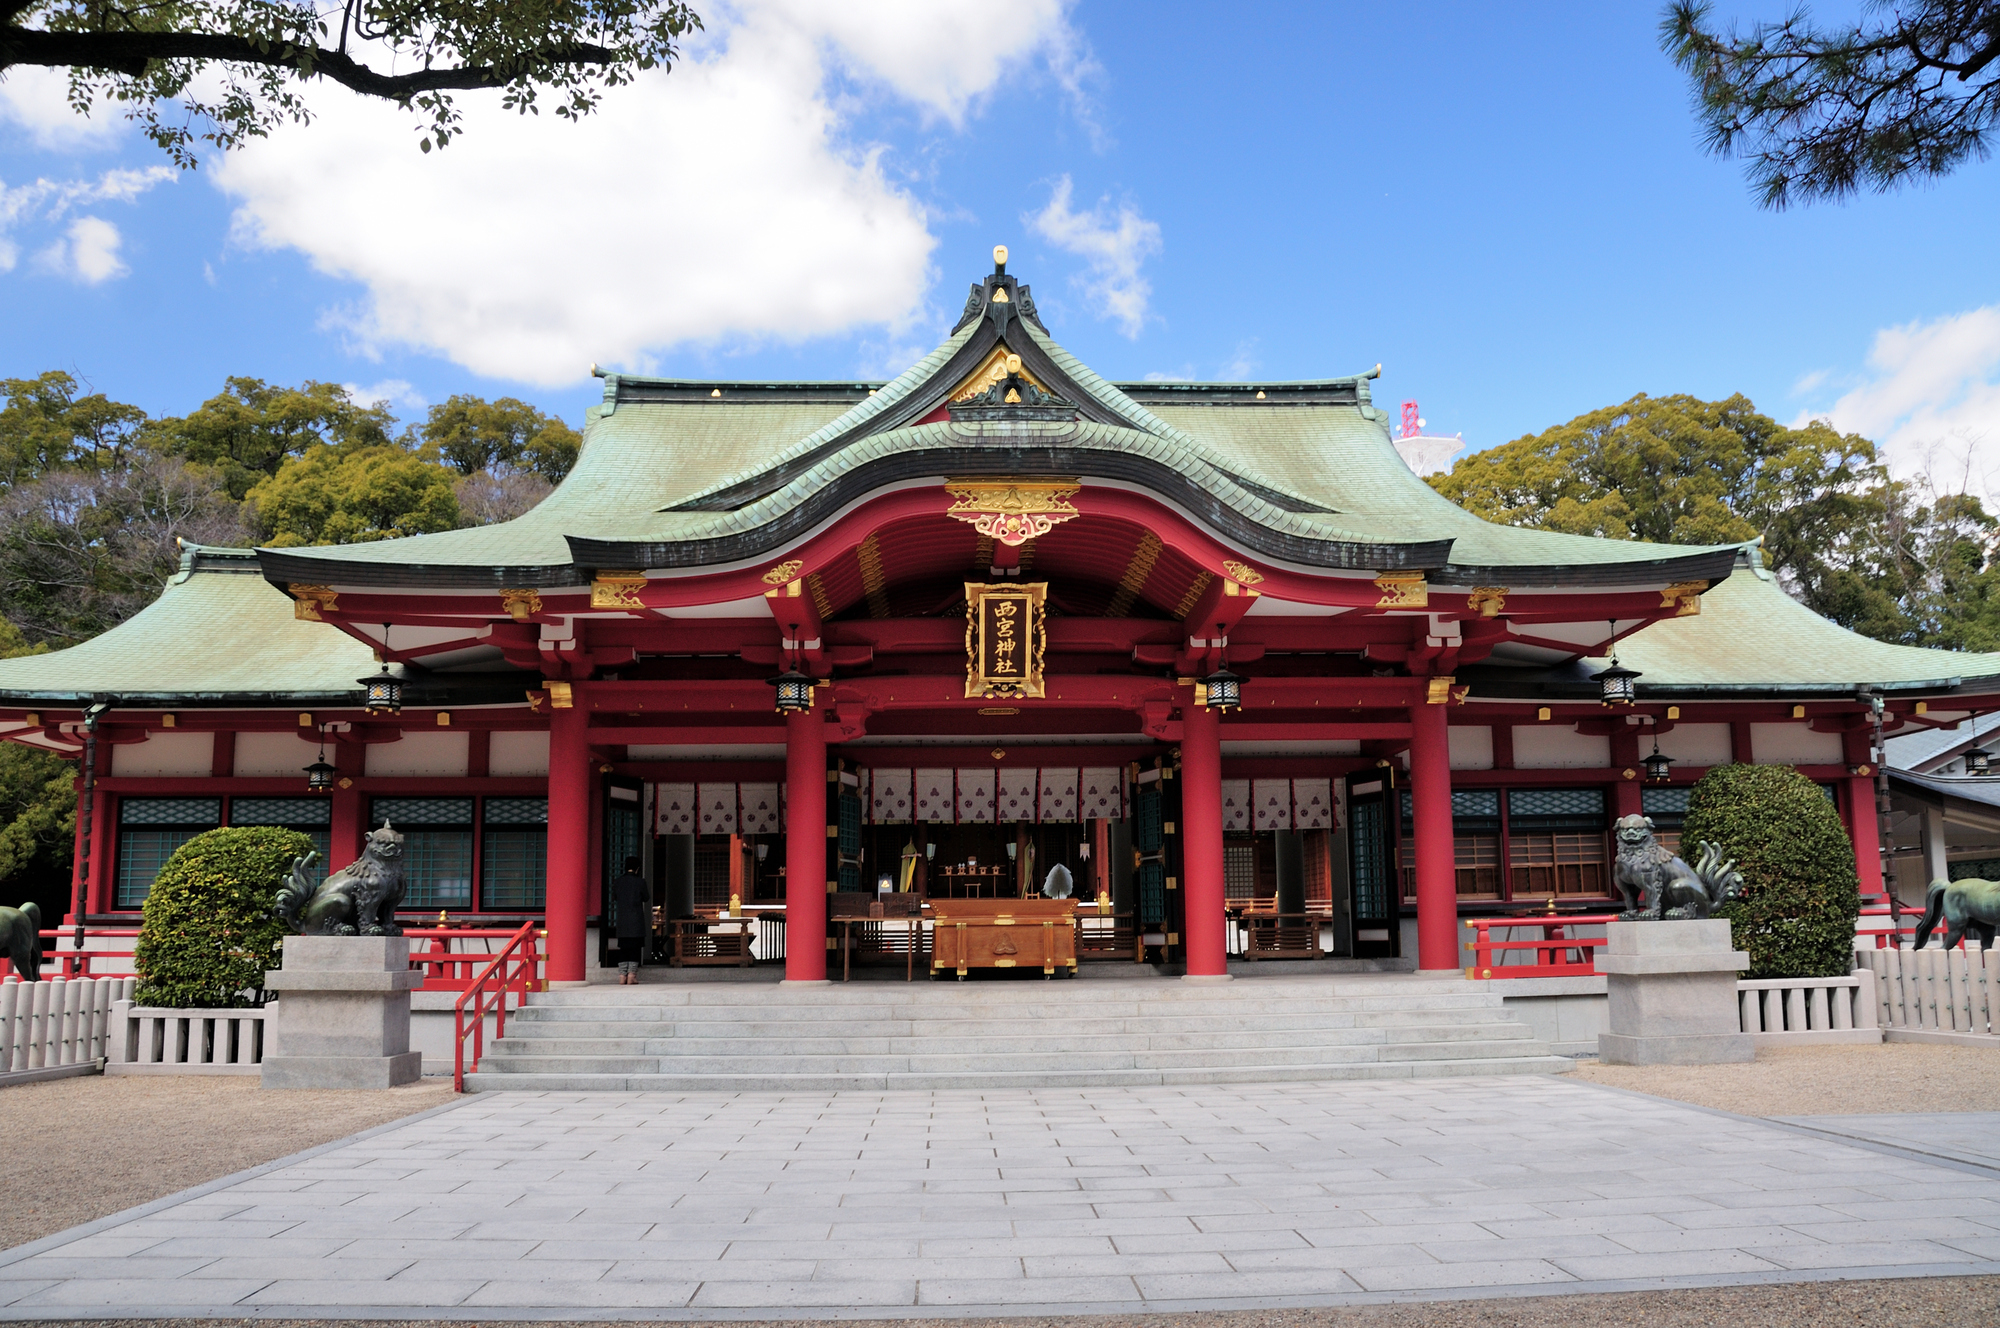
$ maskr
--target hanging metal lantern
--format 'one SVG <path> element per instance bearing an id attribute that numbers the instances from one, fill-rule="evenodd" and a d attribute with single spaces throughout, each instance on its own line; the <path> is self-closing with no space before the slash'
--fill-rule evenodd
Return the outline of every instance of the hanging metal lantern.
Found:
<path id="1" fill-rule="evenodd" d="M 1990 761 L 1989 754 L 1983 749 L 1974 748 L 1967 753 L 1967 768 L 1970 774 L 1983 776 L 1990 774 Z"/>
<path id="2" fill-rule="evenodd" d="M 1212 709 L 1225 713 L 1240 708 L 1244 678 L 1223 667 L 1203 679 L 1203 704 Z"/>
<path id="3" fill-rule="evenodd" d="M 1673 758 L 1664 755 L 1660 752 L 1655 737 L 1653 752 L 1642 761 L 1646 782 L 1658 784 L 1669 782 Z"/>
<path id="4" fill-rule="evenodd" d="M 775 708 L 780 713 L 803 713 L 811 710 L 813 706 L 813 679 L 795 669 L 789 669 L 785 672 L 767 681 L 776 689 Z"/>
<path id="5" fill-rule="evenodd" d="M 1608 706 L 1633 704 L 1636 696 L 1634 680 L 1643 675 L 1638 671 L 1628 669 L 1618 664 L 1615 655 L 1609 668 L 1591 676 L 1591 680 L 1600 684 L 1602 704 Z"/>
<path id="6" fill-rule="evenodd" d="M 364 708 L 370 715 L 397 715 L 402 707 L 403 681 L 388 671 L 388 667 L 385 662 L 380 673 L 357 680 L 365 690 Z"/>
<path id="7" fill-rule="evenodd" d="M 308 791 L 315 793 L 330 792 L 334 786 L 337 773 L 336 768 L 326 761 L 323 744 L 318 759 L 303 770 L 308 776 Z"/>

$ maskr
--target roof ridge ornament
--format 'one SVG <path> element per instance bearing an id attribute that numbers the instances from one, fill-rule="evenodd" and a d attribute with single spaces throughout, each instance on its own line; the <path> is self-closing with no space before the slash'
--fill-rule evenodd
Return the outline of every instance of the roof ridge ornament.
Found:
<path id="1" fill-rule="evenodd" d="M 951 421 L 972 420 L 1050 420 L 1072 422 L 1078 413 L 1075 403 L 1042 388 L 1024 370 L 1021 356 L 1010 352 L 995 368 L 1005 372 L 983 390 L 946 404 Z"/>
<path id="2" fill-rule="evenodd" d="M 1016 317 L 1046 334 L 1047 329 L 1040 319 L 1028 285 L 1020 283 L 1006 272 L 1008 252 L 1006 245 L 996 245 L 993 252 L 995 271 L 981 282 L 973 283 L 960 318 L 950 330 L 955 335 L 982 317 L 992 317 L 999 333 L 1004 337 L 1009 319 Z"/>

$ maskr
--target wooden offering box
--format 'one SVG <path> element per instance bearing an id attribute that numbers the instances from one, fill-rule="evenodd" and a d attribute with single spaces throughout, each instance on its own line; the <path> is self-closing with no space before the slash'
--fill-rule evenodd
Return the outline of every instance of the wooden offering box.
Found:
<path id="1" fill-rule="evenodd" d="M 970 968 L 1040 968 L 1047 977 L 1059 970 L 1075 971 L 1075 906 L 1073 900 L 1025 899 L 932 899 L 932 931 L 933 974 L 950 970 L 962 977 Z"/>

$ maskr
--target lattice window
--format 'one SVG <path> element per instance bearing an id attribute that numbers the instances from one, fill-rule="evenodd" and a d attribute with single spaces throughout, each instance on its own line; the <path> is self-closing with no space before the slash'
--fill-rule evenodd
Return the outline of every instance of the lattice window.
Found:
<path id="1" fill-rule="evenodd" d="M 1460 828 L 1453 838 L 1456 894 L 1461 900 L 1497 900 L 1502 898 L 1502 877 L 1500 857 L 1500 838 L 1497 832 L 1469 832 Z M 1405 902 L 1416 902 L 1414 838 L 1406 835 L 1402 840 L 1402 897 Z"/>
<path id="2" fill-rule="evenodd" d="M 1575 789 L 1518 789 L 1509 792 L 1509 811 L 1511 817 L 1602 817 L 1604 813 L 1604 794 L 1601 788 Z"/>
<path id="3" fill-rule="evenodd" d="M 128 797 L 120 801 L 120 826 L 145 825 L 166 825 L 180 827 L 214 828 L 221 824 L 221 800 L 217 798 L 166 798 Z"/>
<path id="4" fill-rule="evenodd" d="M 1468 820 L 1497 822 L 1500 815 L 1499 791 L 1491 789 L 1454 789 L 1451 796 L 1452 814 L 1455 821 Z M 1413 793 L 1406 789 L 1401 792 L 1402 819 L 1406 829 L 1414 823 Z"/>
<path id="5" fill-rule="evenodd" d="M 1352 803 L 1350 832 L 1352 847 L 1353 890 L 1357 924 L 1377 923 L 1391 919 L 1388 865 L 1387 810 L 1382 802 L 1372 801 Z"/>
<path id="6" fill-rule="evenodd" d="M 730 841 L 725 837 L 710 838 L 705 836 L 696 841 L 692 886 L 693 906 L 698 909 L 727 908 L 730 892 Z"/>
<path id="7" fill-rule="evenodd" d="M 484 832 L 482 857 L 481 907 L 488 910 L 503 909 L 540 910 L 545 907 L 546 881 L 547 833 L 545 828 L 510 825 L 505 828 L 494 828 L 490 819 Z"/>
<path id="8" fill-rule="evenodd" d="M 379 828 L 386 819 L 395 827 L 406 825 L 440 825 L 470 827 L 473 820 L 473 800 L 469 798 L 398 798 L 374 798 L 372 805 L 370 828 Z"/>
<path id="9" fill-rule="evenodd" d="M 1515 898 L 1546 896 L 1602 896 L 1609 892 L 1608 853 L 1606 836 L 1602 833 L 1527 832 L 1516 830 L 1510 834 L 1510 868 L 1512 892 Z"/>
<path id="10" fill-rule="evenodd" d="M 1688 787 L 1648 787 L 1642 789 L 1641 798 L 1642 811 L 1649 817 L 1668 816 L 1683 817 L 1687 814 L 1692 789 Z"/>
<path id="11" fill-rule="evenodd" d="M 490 797 L 485 800 L 484 822 L 487 826 L 500 825 L 530 825 L 546 827 L 548 820 L 548 799 L 533 797 Z"/>
<path id="12" fill-rule="evenodd" d="M 1231 842 L 1224 845 L 1225 890 L 1227 903 L 1236 904 L 1248 904 L 1255 898 L 1257 877 L 1256 844 L 1246 842 Z"/>
<path id="13" fill-rule="evenodd" d="M 158 873 L 173 853 L 190 839 L 221 824 L 221 800 L 217 798 L 121 798 L 117 870 L 115 874 L 115 907 L 131 910 L 142 906 Z"/>

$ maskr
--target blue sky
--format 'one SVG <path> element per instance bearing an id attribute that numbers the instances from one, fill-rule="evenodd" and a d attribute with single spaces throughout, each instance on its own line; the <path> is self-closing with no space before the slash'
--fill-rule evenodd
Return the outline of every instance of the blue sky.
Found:
<path id="1" fill-rule="evenodd" d="M 189 410 L 231 375 L 344 381 L 384 395 L 407 417 L 455 392 L 522 396 L 576 421 L 596 394 L 589 363 L 685 377 L 886 377 L 937 341 L 1001 241 L 1057 337 L 1107 377 L 1312 378 L 1383 366 L 1378 402 L 1419 398 L 1431 429 L 1485 448 L 1639 392 L 1745 393 L 1781 420 L 1818 412 L 1893 445 L 1907 461 L 2000 447 L 2000 278 L 1990 258 L 2000 165 L 1973 165 L 1940 184 L 1772 215 L 1754 207 L 1738 164 L 1702 155 L 1681 79 L 1658 51 L 1653 4 L 1220 6 L 1172 3 L 736 0 L 672 75 L 614 94 L 598 124 L 531 123 L 475 107 L 466 140 L 425 158 L 407 117 L 331 92 L 314 95 L 321 120 L 184 175 L 114 119 L 80 135 L 48 83 L 17 75 L 0 93 L 0 377 L 67 368 L 114 396 L 164 414 Z M 1744 2 L 1726 16 L 1776 16 L 1783 4 Z"/>

